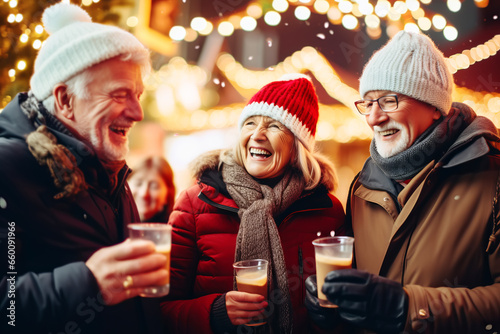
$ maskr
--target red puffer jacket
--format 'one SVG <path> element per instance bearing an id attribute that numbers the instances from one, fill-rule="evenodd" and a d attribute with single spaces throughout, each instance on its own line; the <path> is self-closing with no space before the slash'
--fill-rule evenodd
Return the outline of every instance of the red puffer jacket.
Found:
<path id="1" fill-rule="evenodd" d="M 225 189 L 222 178 L 217 170 L 204 171 L 197 185 L 191 187 L 181 193 L 168 222 L 173 225 L 173 241 L 171 257 L 171 291 L 167 301 L 162 302 L 163 320 L 172 333 L 212 333 L 210 322 L 211 305 L 218 296 L 233 289 L 233 272 L 232 265 L 234 261 L 236 241 L 239 225 L 238 208 Z M 284 213 L 275 219 L 280 235 L 286 263 L 294 318 L 294 333 L 308 333 L 307 312 L 304 305 L 305 291 L 304 280 L 315 272 L 314 250 L 312 242 L 319 235 L 326 236 L 333 230 L 341 235 L 344 221 L 344 210 L 338 199 L 328 193 L 327 188 L 331 185 L 323 184 L 313 192 L 297 201 Z"/>

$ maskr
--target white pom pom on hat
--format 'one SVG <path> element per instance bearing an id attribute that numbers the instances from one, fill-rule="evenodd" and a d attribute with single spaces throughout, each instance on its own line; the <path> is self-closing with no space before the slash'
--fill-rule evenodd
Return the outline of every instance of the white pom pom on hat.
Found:
<path id="1" fill-rule="evenodd" d="M 44 12 L 42 16 L 42 23 L 46 31 L 50 34 L 52 34 L 70 24 L 77 22 L 92 22 L 92 20 L 88 13 L 80 7 L 76 5 L 72 4 L 61 3 L 60 5 L 48 7 Z"/>
<path id="2" fill-rule="evenodd" d="M 120 55 L 129 53 L 134 54 L 139 54 L 146 59 L 149 57 L 149 52 L 135 36 L 128 32 L 117 27 L 92 22 L 88 13 L 77 5 L 60 2 L 45 9 L 42 18 L 43 26 L 50 34 L 40 50 L 35 61 L 34 72 L 30 81 L 30 88 L 40 102 L 51 96 L 53 88 L 56 84 L 65 82 L 89 67 Z"/>
<path id="3" fill-rule="evenodd" d="M 317 96 L 310 77 L 300 73 L 290 73 L 284 75 L 279 79 L 268 84 L 263 87 L 252 97 L 244 108 L 240 116 L 238 124 L 241 129 L 246 119 L 252 116 L 266 116 L 278 121 L 288 128 L 302 143 L 308 150 L 312 151 L 314 147 L 316 128 L 319 116 L 319 109 Z"/>
<path id="4" fill-rule="evenodd" d="M 452 103 L 453 77 L 448 67 L 444 56 L 429 37 L 420 33 L 407 32 L 403 30 L 399 32 L 384 46 L 373 55 L 365 66 L 360 81 L 359 91 L 362 97 L 370 91 L 382 90 L 391 91 L 402 94 L 427 103 L 439 109 L 442 114 L 447 114 L 451 107 Z"/>

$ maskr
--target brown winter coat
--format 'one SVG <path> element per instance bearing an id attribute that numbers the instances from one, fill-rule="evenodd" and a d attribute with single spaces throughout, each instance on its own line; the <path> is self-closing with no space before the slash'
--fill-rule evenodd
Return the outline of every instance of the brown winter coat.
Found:
<path id="1" fill-rule="evenodd" d="M 492 232 L 492 199 L 499 194 L 494 191 L 500 176 L 500 155 L 485 138 L 498 142 L 494 127 L 480 133 L 471 133 L 466 129 L 440 162 L 433 161 L 417 174 L 397 196 L 398 205 L 391 194 L 372 185 L 362 185 L 358 177 L 353 184 L 347 216 L 352 215 L 352 227 L 355 238 L 355 256 L 357 268 L 381 275 L 402 283 L 409 296 L 409 310 L 405 333 L 488 333 L 500 330 L 500 248 L 498 244 L 500 233 L 496 233 L 496 241 L 487 254 L 488 239 Z M 390 181 L 369 159 L 361 173 L 370 173 L 372 180 L 377 179 L 378 184 Z"/>

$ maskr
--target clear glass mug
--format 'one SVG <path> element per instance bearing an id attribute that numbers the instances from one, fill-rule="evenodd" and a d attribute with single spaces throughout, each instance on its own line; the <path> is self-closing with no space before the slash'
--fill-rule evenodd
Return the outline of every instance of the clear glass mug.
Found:
<path id="1" fill-rule="evenodd" d="M 330 271 L 342 269 L 352 268 L 352 258 L 354 238 L 343 236 L 336 236 L 334 237 L 325 237 L 316 239 L 312 242 L 315 249 L 316 275 L 317 279 L 317 289 L 319 302 L 320 306 L 330 308 L 336 308 L 338 306 L 328 301 L 325 295 L 321 291 L 326 276 Z"/>
<path id="2" fill-rule="evenodd" d="M 237 290 L 250 293 L 263 295 L 266 300 L 268 299 L 268 261 L 261 259 L 254 259 L 250 260 L 245 260 L 234 263 L 233 265 L 237 286 Z M 266 323 L 265 319 L 261 318 L 246 324 L 248 326 L 258 326 Z"/>
<path id="3" fill-rule="evenodd" d="M 161 285 L 148 287 L 144 288 L 140 296 L 145 297 L 159 297 L 167 295 L 170 289 L 170 264 L 171 242 L 171 236 L 172 226 L 165 223 L 134 223 L 128 224 L 129 236 L 130 239 L 139 239 L 152 241 L 156 247 L 156 252 L 165 256 L 167 260 L 166 263 L 165 268 L 169 274 L 167 278 L 163 281 Z"/>

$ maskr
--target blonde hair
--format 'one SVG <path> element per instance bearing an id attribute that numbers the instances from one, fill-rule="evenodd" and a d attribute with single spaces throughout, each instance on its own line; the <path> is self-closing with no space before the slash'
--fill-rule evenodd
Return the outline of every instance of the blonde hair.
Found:
<path id="1" fill-rule="evenodd" d="M 312 153 L 308 150 L 304 146 L 297 137 L 294 137 L 295 158 L 291 162 L 290 166 L 301 172 L 306 183 L 305 190 L 310 190 L 315 188 L 326 178 L 331 185 L 327 187 L 329 191 L 335 190 L 337 180 L 333 164 L 328 159 L 324 158 L 318 153 Z M 233 148 L 234 162 L 243 167 L 244 167 L 243 158 L 241 147 L 238 142 Z M 221 153 L 221 160 L 226 163 L 230 163 L 227 160 L 227 155 Z"/>

